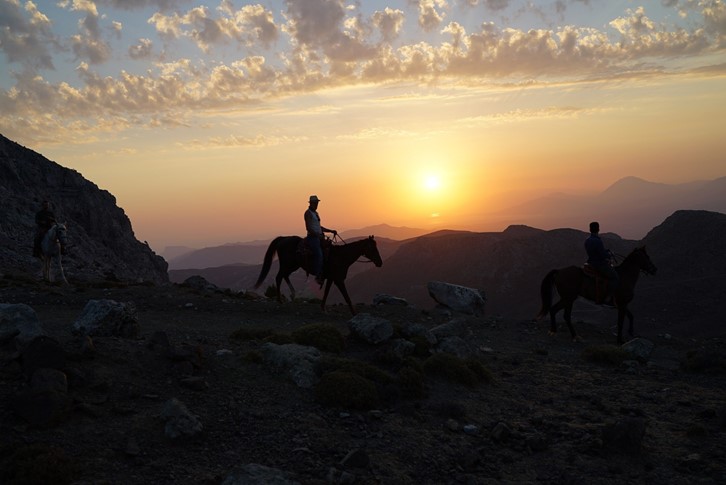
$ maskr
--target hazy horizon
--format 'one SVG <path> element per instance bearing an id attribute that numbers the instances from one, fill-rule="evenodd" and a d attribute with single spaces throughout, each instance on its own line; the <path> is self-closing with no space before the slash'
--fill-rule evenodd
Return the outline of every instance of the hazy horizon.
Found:
<path id="1" fill-rule="evenodd" d="M 169 245 L 200 247 L 303 233 L 302 216 L 311 193 L 320 196 L 323 224 L 344 231 L 383 223 L 425 229 L 501 230 L 511 223 L 529 224 L 527 220 L 492 221 L 491 214 L 550 193 L 597 194 L 627 175 L 670 185 L 724 176 L 726 104 L 726 5 L 723 0 L 656 2 L 558 0 L 544 5 L 520 0 L 374 0 L 363 2 L 336 0 L 203 1 L 177 0 L 24 2 L 0 0 L 0 133 L 73 170 L 112 194 L 131 220 L 136 237 L 159 252 Z"/>

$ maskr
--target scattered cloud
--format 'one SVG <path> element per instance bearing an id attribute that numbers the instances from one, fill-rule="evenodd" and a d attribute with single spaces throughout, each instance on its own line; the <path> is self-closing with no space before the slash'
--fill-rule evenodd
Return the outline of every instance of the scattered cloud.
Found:
<path id="1" fill-rule="evenodd" d="M 172 0 L 62 0 L 56 5 L 78 15 L 77 32 L 63 38 L 54 33 L 52 21 L 32 1 L 0 0 L 0 49 L 12 70 L 15 86 L 0 90 L 0 130 L 7 133 L 36 119 L 37 133 L 77 123 L 76 130 L 95 131 L 85 120 L 92 115 L 115 122 L 115 117 L 133 119 L 134 124 L 153 126 L 178 117 L 178 113 L 257 108 L 268 101 L 298 93 L 312 93 L 325 88 L 373 84 L 406 83 L 476 85 L 485 82 L 508 82 L 513 78 L 576 82 L 642 71 L 668 73 L 668 64 L 681 56 L 719 54 L 726 46 L 726 6 L 722 0 L 662 1 L 664 6 L 687 12 L 691 21 L 680 27 L 654 21 L 643 6 L 627 10 L 601 28 L 571 25 L 526 30 L 502 26 L 492 20 L 473 27 L 449 18 L 454 0 L 405 0 L 413 20 L 408 22 L 406 10 L 386 7 L 364 15 L 359 5 L 339 0 L 285 0 L 279 12 L 257 3 L 236 8 L 233 1 L 222 0 L 216 8 L 193 6 L 184 11 Z M 126 11 L 154 7 L 147 20 L 159 38 L 144 37 L 124 42 L 124 24 L 99 11 L 105 9 Z M 127 57 L 136 61 L 165 59 L 137 72 L 121 70 L 115 75 L 103 75 L 96 69 L 111 59 L 116 44 L 124 45 Z M 79 62 L 73 79 L 57 83 L 44 77 L 41 71 L 54 69 L 54 53 L 71 51 Z M 472 8 L 482 6 L 493 13 L 513 8 L 511 0 L 458 0 L 457 5 Z M 208 56 L 172 58 L 173 47 L 186 42 Z M 559 12 L 573 3 L 590 4 L 582 0 L 561 0 L 552 5 Z M 415 41 L 404 29 L 418 28 L 427 35 Z M 230 46 L 235 55 L 226 60 L 213 54 Z M 254 138 L 234 142 L 250 147 L 261 142 Z M 164 50 L 154 55 L 156 40 L 164 44 Z"/>

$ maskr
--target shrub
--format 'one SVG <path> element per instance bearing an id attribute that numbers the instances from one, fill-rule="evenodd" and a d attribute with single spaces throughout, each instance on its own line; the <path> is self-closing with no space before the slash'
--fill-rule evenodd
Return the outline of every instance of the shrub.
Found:
<path id="1" fill-rule="evenodd" d="M 490 383 L 494 380 L 490 370 L 480 361 L 474 358 L 470 358 L 464 360 L 465 365 L 475 374 L 480 382 Z"/>
<path id="2" fill-rule="evenodd" d="M 253 350 L 248 352 L 243 356 L 243 360 L 246 362 L 251 363 L 263 363 L 264 361 L 263 355 L 258 351 Z"/>
<path id="3" fill-rule="evenodd" d="M 29 484 L 51 483 L 60 485 L 73 483 L 79 472 L 79 467 L 59 448 L 41 444 L 32 444 L 15 446 L 8 445 L 0 449 L 0 483 Z"/>
<path id="4" fill-rule="evenodd" d="M 331 407 L 338 407 L 348 409 L 358 409 L 365 410 L 375 408 L 379 402 L 379 396 L 375 384 L 369 380 L 355 373 L 339 371 L 334 371 L 323 375 L 315 390 L 316 399 L 322 404 Z"/>
<path id="5" fill-rule="evenodd" d="M 419 335 L 415 335 L 407 339 L 415 344 L 414 355 L 416 356 L 425 358 L 431 355 L 430 348 L 431 350 L 431 344 L 425 336 Z"/>
<path id="6" fill-rule="evenodd" d="M 386 384 L 393 382 L 393 378 L 386 372 L 375 366 L 356 359 L 352 359 L 334 357 L 330 358 L 323 358 L 322 365 L 323 372 L 329 372 L 338 371 L 355 374 L 377 383 Z"/>
<path id="7" fill-rule="evenodd" d="M 683 369 L 690 372 L 721 372 L 726 371 L 726 353 L 716 351 L 694 350 L 689 350 L 686 354 L 685 358 L 682 364 Z"/>
<path id="8" fill-rule="evenodd" d="M 271 299 L 276 299 L 278 298 L 278 294 L 276 285 L 269 285 L 266 289 L 264 293 L 264 296 Z M 287 297 L 281 292 L 279 293 L 280 300 L 284 302 L 287 301 Z"/>
<path id="9" fill-rule="evenodd" d="M 262 340 L 268 338 L 275 332 L 270 329 L 255 328 L 243 327 L 230 334 L 230 338 L 236 340 L 246 341 L 255 340 Z"/>
<path id="10" fill-rule="evenodd" d="M 279 345 L 283 345 L 288 344 L 295 343 L 293 338 L 290 334 L 273 332 L 263 340 L 266 342 L 270 342 Z"/>
<path id="11" fill-rule="evenodd" d="M 589 362 L 611 365 L 618 365 L 630 358 L 629 354 L 620 347 L 612 345 L 599 345 L 595 346 L 591 346 L 584 349 L 581 354 L 583 359 Z"/>
<path id="12" fill-rule="evenodd" d="M 425 388 L 423 375 L 412 367 L 407 366 L 400 369 L 397 376 L 397 382 L 400 392 L 401 397 L 417 399 L 425 397 Z"/>
<path id="13" fill-rule="evenodd" d="M 480 380 L 479 375 L 469 366 L 472 365 L 465 360 L 448 353 L 437 353 L 427 359 L 424 363 L 424 370 L 427 375 L 433 375 L 441 377 L 450 381 L 463 384 L 470 387 L 476 385 Z"/>
<path id="14" fill-rule="evenodd" d="M 296 344 L 312 346 L 324 352 L 341 353 L 345 345 L 345 340 L 341 332 L 332 325 L 323 323 L 305 325 L 299 328 L 292 333 L 292 338 Z"/>

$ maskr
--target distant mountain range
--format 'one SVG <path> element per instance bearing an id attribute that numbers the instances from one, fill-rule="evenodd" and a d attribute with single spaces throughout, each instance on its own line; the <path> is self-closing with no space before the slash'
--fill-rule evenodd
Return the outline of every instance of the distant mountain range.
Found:
<path id="1" fill-rule="evenodd" d="M 567 194 L 552 194 L 488 216 L 506 226 L 526 225 L 533 228 L 550 229 L 569 227 L 586 230 L 590 220 L 598 220 L 604 230 L 631 239 L 640 239 L 653 227 L 678 210 L 704 210 L 726 213 L 726 177 L 708 181 L 699 181 L 673 185 L 651 182 L 635 177 L 627 177 L 618 181 L 599 194 L 587 196 Z M 174 246 L 166 248 L 163 254 L 172 270 L 187 269 L 202 269 L 237 264 L 260 264 L 270 241 L 251 241 L 197 249 Z M 421 228 L 398 227 L 382 224 L 341 232 L 344 241 L 370 235 L 396 241 L 403 241 L 425 235 L 429 232 Z M 439 236 L 463 231 L 440 231 L 434 234 Z"/>
<path id="2" fill-rule="evenodd" d="M 511 224 L 524 224 L 546 229 L 562 227 L 572 227 L 586 229 L 591 220 L 599 221 L 603 230 L 612 231 L 626 238 L 641 239 L 648 230 L 677 210 L 705 210 L 725 213 L 726 209 L 726 177 L 710 180 L 671 185 L 651 182 L 635 177 L 626 177 L 618 181 L 599 194 L 591 195 L 554 194 L 531 201 L 491 215 L 496 220 Z"/>
<path id="3" fill-rule="evenodd" d="M 212 268 L 227 265 L 250 264 L 261 264 L 270 241 L 258 241 L 235 243 L 197 249 L 189 248 L 182 246 L 171 246 L 164 249 L 163 256 L 168 260 L 170 270 Z M 428 231 L 421 229 L 391 226 L 386 224 L 382 224 L 358 229 L 343 231 L 339 234 L 343 241 L 350 241 L 371 235 L 375 236 L 379 241 L 385 239 L 396 241 L 404 240 L 426 234 Z"/>

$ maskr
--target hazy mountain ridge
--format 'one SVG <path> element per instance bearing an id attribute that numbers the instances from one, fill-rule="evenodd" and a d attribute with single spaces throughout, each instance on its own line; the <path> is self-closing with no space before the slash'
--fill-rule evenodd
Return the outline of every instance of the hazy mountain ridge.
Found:
<path id="1" fill-rule="evenodd" d="M 581 227 L 587 231 L 587 223 L 592 220 L 598 220 L 604 230 L 612 231 L 626 238 L 637 239 L 644 237 L 648 229 L 653 227 L 677 210 L 708 210 L 722 213 L 726 211 L 726 176 L 712 180 L 691 182 L 680 184 L 667 184 L 651 182 L 633 176 L 620 179 L 599 194 L 591 195 L 575 195 L 558 193 L 536 199 L 492 215 L 501 221 L 510 221 L 514 224 L 522 223 L 545 228 L 568 227 Z"/>
<path id="2" fill-rule="evenodd" d="M 677 210 L 707 210 L 726 213 L 726 177 L 678 184 L 668 184 L 652 182 L 632 176 L 618 180 L 599 194 L 585 196 L 565 193 L 558 193 L 529 201 L 492 216 L 499 221 L 509 221 L 509 228 L 530 226 L 551 229 L 566 227 L 576 227 L 586 231 L 588 222 L 598 219 L 604 231 L 618 234 L 628 239 L 640 239 L 653 227 Z M 270 241 L 252 241 L 198 249 L 191 249 L 184 254 L 168 258 L 170 269 L 208 268 L 241 263 L 254 264 L 260 263 Z M 419 228 L 397 227 L 386 224 L 380 224 L 357 229 L 342 231 L 340 236 L 346 240 L 372 235 L 399 241 L 404 241 L 424 236 L 435 237 L 450 234 L 465 234 L 473 231 L 461 230 L 443 230 L 432 232 Z"/>

